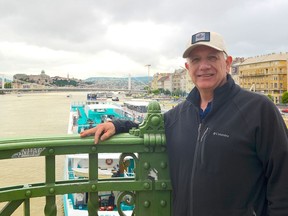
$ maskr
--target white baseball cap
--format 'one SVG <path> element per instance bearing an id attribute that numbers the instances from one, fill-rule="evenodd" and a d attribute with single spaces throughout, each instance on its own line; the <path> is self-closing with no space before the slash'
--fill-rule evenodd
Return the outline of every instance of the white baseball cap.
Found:
<path id="1" fill-rule="evenodd" d="M 195 34 L 194 33 L 190 39 L 186 50 L 185 50 L 183 54 L 183 58 L 187 58 L 189 56 L 193 49 L 201 45 L 204 45 L 226 53 L 228 56 L 226 48 L 225 43 L 222 36 L 219 34 L 215 32 L 199 32 Z"/>

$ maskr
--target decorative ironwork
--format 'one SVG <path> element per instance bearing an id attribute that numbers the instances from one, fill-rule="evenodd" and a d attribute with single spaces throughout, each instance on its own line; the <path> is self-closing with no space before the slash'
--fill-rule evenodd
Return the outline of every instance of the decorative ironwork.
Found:
<path id="1" fill-rule="evenodd" d="M 13 139 L 0 139 L 0 160 L 5 159 L 11 159 L 16 160 L 23 157 L 45 157 L 45 169 L 46 177 L 44 182 L 38 183 L 32 183 L 14 186 L 0 187 L 0 202 L 8 202 L 0 211 L 0 216 L 5 215 L 11 215 L 23 203 L 25 215 L 30 215 L 30 199 L 37 197 L 46 197 L 46 204 L 43 210 L 46 216 L 57 216 L 56 196 L 77 193 L 88 193 L 89 197 L 87 207 L 89 215 L 97 215 L 98 205 L 98 192 L 105 191 L 120 191 L 120 196 L 117 202 L 118 210 L 121 202 L 125 203 L 129 206 L 134 206 L 133 215 L 142 216 L 150 215 L 165 216 L 171 215 L 171 185 L 169 175 L 164 130 L 164 120 L 160 109 L 160 105 L 156 102 L 151 102 L 148 107 L 148 113 L 143 123 L 136 129 L 131 130 L 129 134 L 119 134 L 95 146 L 93 137 L 81 139 L 78 135 L 70 135 L 59 137 L 52 137 Z M 84 179 L 63 180 L 61 181 L 55 179 L 56 159 L 56 155 L 68 155 L 71 154 L 89 154 L 89 177 Z M 120 157 L 120 162 L 125 164 L 126 158 L 132 158 L 134 165 L 134 176 L 124 178 L 98 179 L 98 153 L 123 153 Z M 125 216 L 124 212 L 120 210 L 119 214 Z"/>
<path id="2" fill-rule="evenodd" d="M 117 204 L 118 212 L 120 216 L 125 216 L 127 215 L 123 212 L 121 208 L 121 204 L 122 202 L 126 205 L 134 207 L 133 206 L 135 205 L 136 197 L 135 193 L 134 193 L 130 191 L 125 191 L 121 193 L 120 194 L 118 198 Z M 135 214 L 135 206 L 132 213 L 132 216 L 136 215 Z"/>

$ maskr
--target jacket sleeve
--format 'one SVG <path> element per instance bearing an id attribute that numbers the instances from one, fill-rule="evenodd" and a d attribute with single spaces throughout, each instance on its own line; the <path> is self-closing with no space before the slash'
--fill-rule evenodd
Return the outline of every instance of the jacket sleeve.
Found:
<path id="1" fill-rule="evenodd" d="M 116 134 L 123 133 L 125 133 L 130 132 L 128 131 L 134 127 L 138 128 L 139 124 L 136 123 L 132 121 L 116 119 L 117 120 L 113 120 L 112 123 L 114 124 L 116 132 Z"/>
<path id="2" fill-rule="evenodd" d="M 262 162 L 267 183 L 267 196 L 266 198 L 268 202 L 268 216 L 288 216 L 288 138 L 287 127 L 284 121 L 277 108 L 273 109 L 270 107 L 265 110 L 262 114 L 261 126 L 257 134 L 257 151 L 259 158 Z"/>

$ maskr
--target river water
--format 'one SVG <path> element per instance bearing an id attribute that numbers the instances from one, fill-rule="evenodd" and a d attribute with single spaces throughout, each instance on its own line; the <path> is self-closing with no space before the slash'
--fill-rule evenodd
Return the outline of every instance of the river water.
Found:
<path id="1" fill-rule="evenodd" d="M 86 92 L 62 92 L 60 93 L 24 93 L 20 95 L 12 94 L 0 95 L 0 139 L 4 138 L 31 137 L 44 136 L 63 135 L 67 134 L 67 130 L 69 114 L 69 109 L 71 101 L 84 101 L 86 98 Z M 45 158 L 39 157 L 35 157 L 33 158 L 29 158 L 5 160 L 1 160 L 0 165 L 0 187 L 6 186 L 19 185 L 31 183 L 44 182 L 45 180 Z M 44 215 L 45 198 L 33 198 L 31 201 L 31 216 L 35 216 Z M 63 180 L 63 174 L 64 156 L 57 156 L 56 161 L 56 180 Z M 57 216 L 63 216 L 62 196 L 57 196 Z M 13 216 L 23 216 L 23 207 L 20 206 Z M 1 209 L 5 205 L 0 202 Z M 72 95 L 69 97 L 66 95 Z"/>

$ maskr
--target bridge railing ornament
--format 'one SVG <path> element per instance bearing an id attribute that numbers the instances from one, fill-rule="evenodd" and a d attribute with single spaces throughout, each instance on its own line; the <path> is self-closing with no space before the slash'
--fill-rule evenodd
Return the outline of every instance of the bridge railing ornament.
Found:
<path id="1" fill-rule="evenodd" d="M 137 128 L 131 129 L 129 133 L 120 134 L 113 137 L 96 145 L 93 144 L 93 137 L 80 139 L 78 135 L 70 135 L 58 137 L 45 137 L 13 139 L 0 139 L 0 160 L 5 159 L 11 159 L 37 157 L 45 157 L 45 182 L 24 184 L 22 185 L 12 185 L 4 187 L 0 187 L 0 202 L 7 203 L 0 211 L 0 216 L 11 215 L 22 203 L 25 216 L 30 216 L 30 199 L 37 197 L 46 197 L 46 202 L 43 211 L 46 216 L 57 216 L 57 209 L 56 196 L 67 194 L 87 192 L 89 197 L 87 205 L 88 216 L 98 215 L 97 210 L 99 209 L 98 192 L 105 191 L 119 191 L 119 196 L 116 202 L 118 209 L 118 214 L 124 216 L 125 212 L 120 209 L 121 202 L 134 207 L 132 215 L 143 216 L 167 216 L 171 215 L 171 185 L 169 175 L 164 128 L 164 120 L 158 102 L 151 102 L 148 107 L 148 113 L 142 124 Z M 88 154 L 89 160 L 89 177 L 84 179 L 64 180 L 57 181 L 55 176 L 56 164 L 55 160 L 57 155 L 69 155 L 71 154 Z M 125 161 L 125 157 L 133 158 L 134 164 L 134 177 L 122 178 L 98 179 L 98 153 L 121 153 L 119 160 L 119 168 Z"/>

